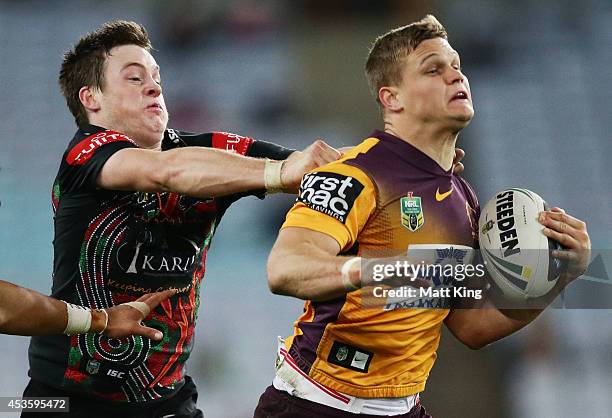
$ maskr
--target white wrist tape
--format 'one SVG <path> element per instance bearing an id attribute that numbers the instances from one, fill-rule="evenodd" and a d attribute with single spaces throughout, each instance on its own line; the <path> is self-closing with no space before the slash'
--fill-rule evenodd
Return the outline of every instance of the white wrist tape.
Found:
<path id="1" fill-rule="evenodd" d="M 359 289 L 360 287 L 353 284 L 350 279 L 350 270 L 354 264 L 361 262 L 361 257 L 353 257 L 345 262 L 342 266 L 341 269 L 342 282 L 345 290 L 347 290 L 347 292 L 351 292 Z"/>
<path id="2" fill-rule="evenodd" d="M 133 301 L 131 302 L 127 302 L 122 304 L 122 305 L 126 305 L 131 307 L 139 311 L 143 316 L 143 318 L 146 318 L 150 312 L 149 306 L 146 303 L 137 301 Z"/>
<path id="3" fill-rule="evenodd" d="M 269 194 L 281 192 L 283 188 L 281 180 L 281 172 L 284 161 L 278 161 L 266 159 L 265 163 L 264 174 L 264 182 L 266 190 Z"/>
<path id="4" fill-rule="evenodd" d="M 67 335 L 71 335 L 88 332 L 91 326 L 92 318 L 90 309 L 82 306 L 74 305 L 70 303 L 64 302 L 67 307 L 67 315 L 68 319 L 66 327 L 63 333 Z"/>

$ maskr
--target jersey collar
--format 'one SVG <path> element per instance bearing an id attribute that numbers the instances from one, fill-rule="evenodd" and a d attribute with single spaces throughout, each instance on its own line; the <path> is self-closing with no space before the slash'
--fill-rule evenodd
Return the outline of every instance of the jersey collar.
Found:
<path id="1" fill-rule="evenodd" d="M 84 125 L 79 125 L 79 129 L 85 136 L 89 136 L 100 132 L 106 131 L 107 129 L 95 125 L 89 124 L 82 124 Z"/>
<path id="2" fill-rule="evenodd" d="M 407 142 L 389 133 L 379 130 L 375 130 L 370 136 L 378 139 L 401 158 L 411 164 L 423 170 L 436 175 L 450 177 L 452 176 L 452 167 L 448 170 L 444 170 L 438 163 L 420 150 Z"/>

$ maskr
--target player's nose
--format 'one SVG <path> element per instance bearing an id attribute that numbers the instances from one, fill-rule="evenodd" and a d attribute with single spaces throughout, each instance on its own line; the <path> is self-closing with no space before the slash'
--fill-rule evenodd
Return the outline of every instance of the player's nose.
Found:
<path id="1" fill-rule="evenodd" d="M 146 85 L 145 88 L 145 94 L 148 96 L 156 97 L 162 94 L 162 89 L 161 85 L 151 78 Z"/>
<path id="2" fill-rule="evenodd" d="M 446 82 L 451 85 L 457 83 L 466 83 L 467 80 L 465 75 L 461 72 L 461 70 L 450 67 L 446 72 L 445 75 Z"/>

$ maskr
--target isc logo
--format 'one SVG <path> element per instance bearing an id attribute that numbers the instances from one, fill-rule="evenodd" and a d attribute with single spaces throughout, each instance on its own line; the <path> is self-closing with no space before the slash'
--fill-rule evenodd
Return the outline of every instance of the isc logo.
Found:
<path id="1" fill-rule="evenodd" d="M 109 369 L 107 372 L 107 376 L 118 378 L 123 378 L 125 374 L 125 372 L 117 371 L 118 370 Z"/>
<path id="2" fill-rule="evenodd" d="M 300 189 L 300 193 L 298 201 L 303 203 L 312 209 L 326 214 L 344 223 L 348 214 L 352 208 L 356 199 L 364 188 L 363 184 L 353 177 L 327 172 L 308 173 L 304 177 Z"/>

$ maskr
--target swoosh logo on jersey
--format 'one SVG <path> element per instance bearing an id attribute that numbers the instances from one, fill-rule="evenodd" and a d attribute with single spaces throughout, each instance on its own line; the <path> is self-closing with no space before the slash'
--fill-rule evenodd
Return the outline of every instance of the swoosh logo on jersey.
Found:
<path id="1" fill-rule="evenodd" d="M 440 202 L 444 200 L 446 198 L 452 193 L 453 189 L 452 185 L 451 187 L 452 188 L 448 191 L 444 193 L 440 193 L 439 188 L 437 188 L 436 192 L 436 196 L 435 196 L 437 201 Z"/>

